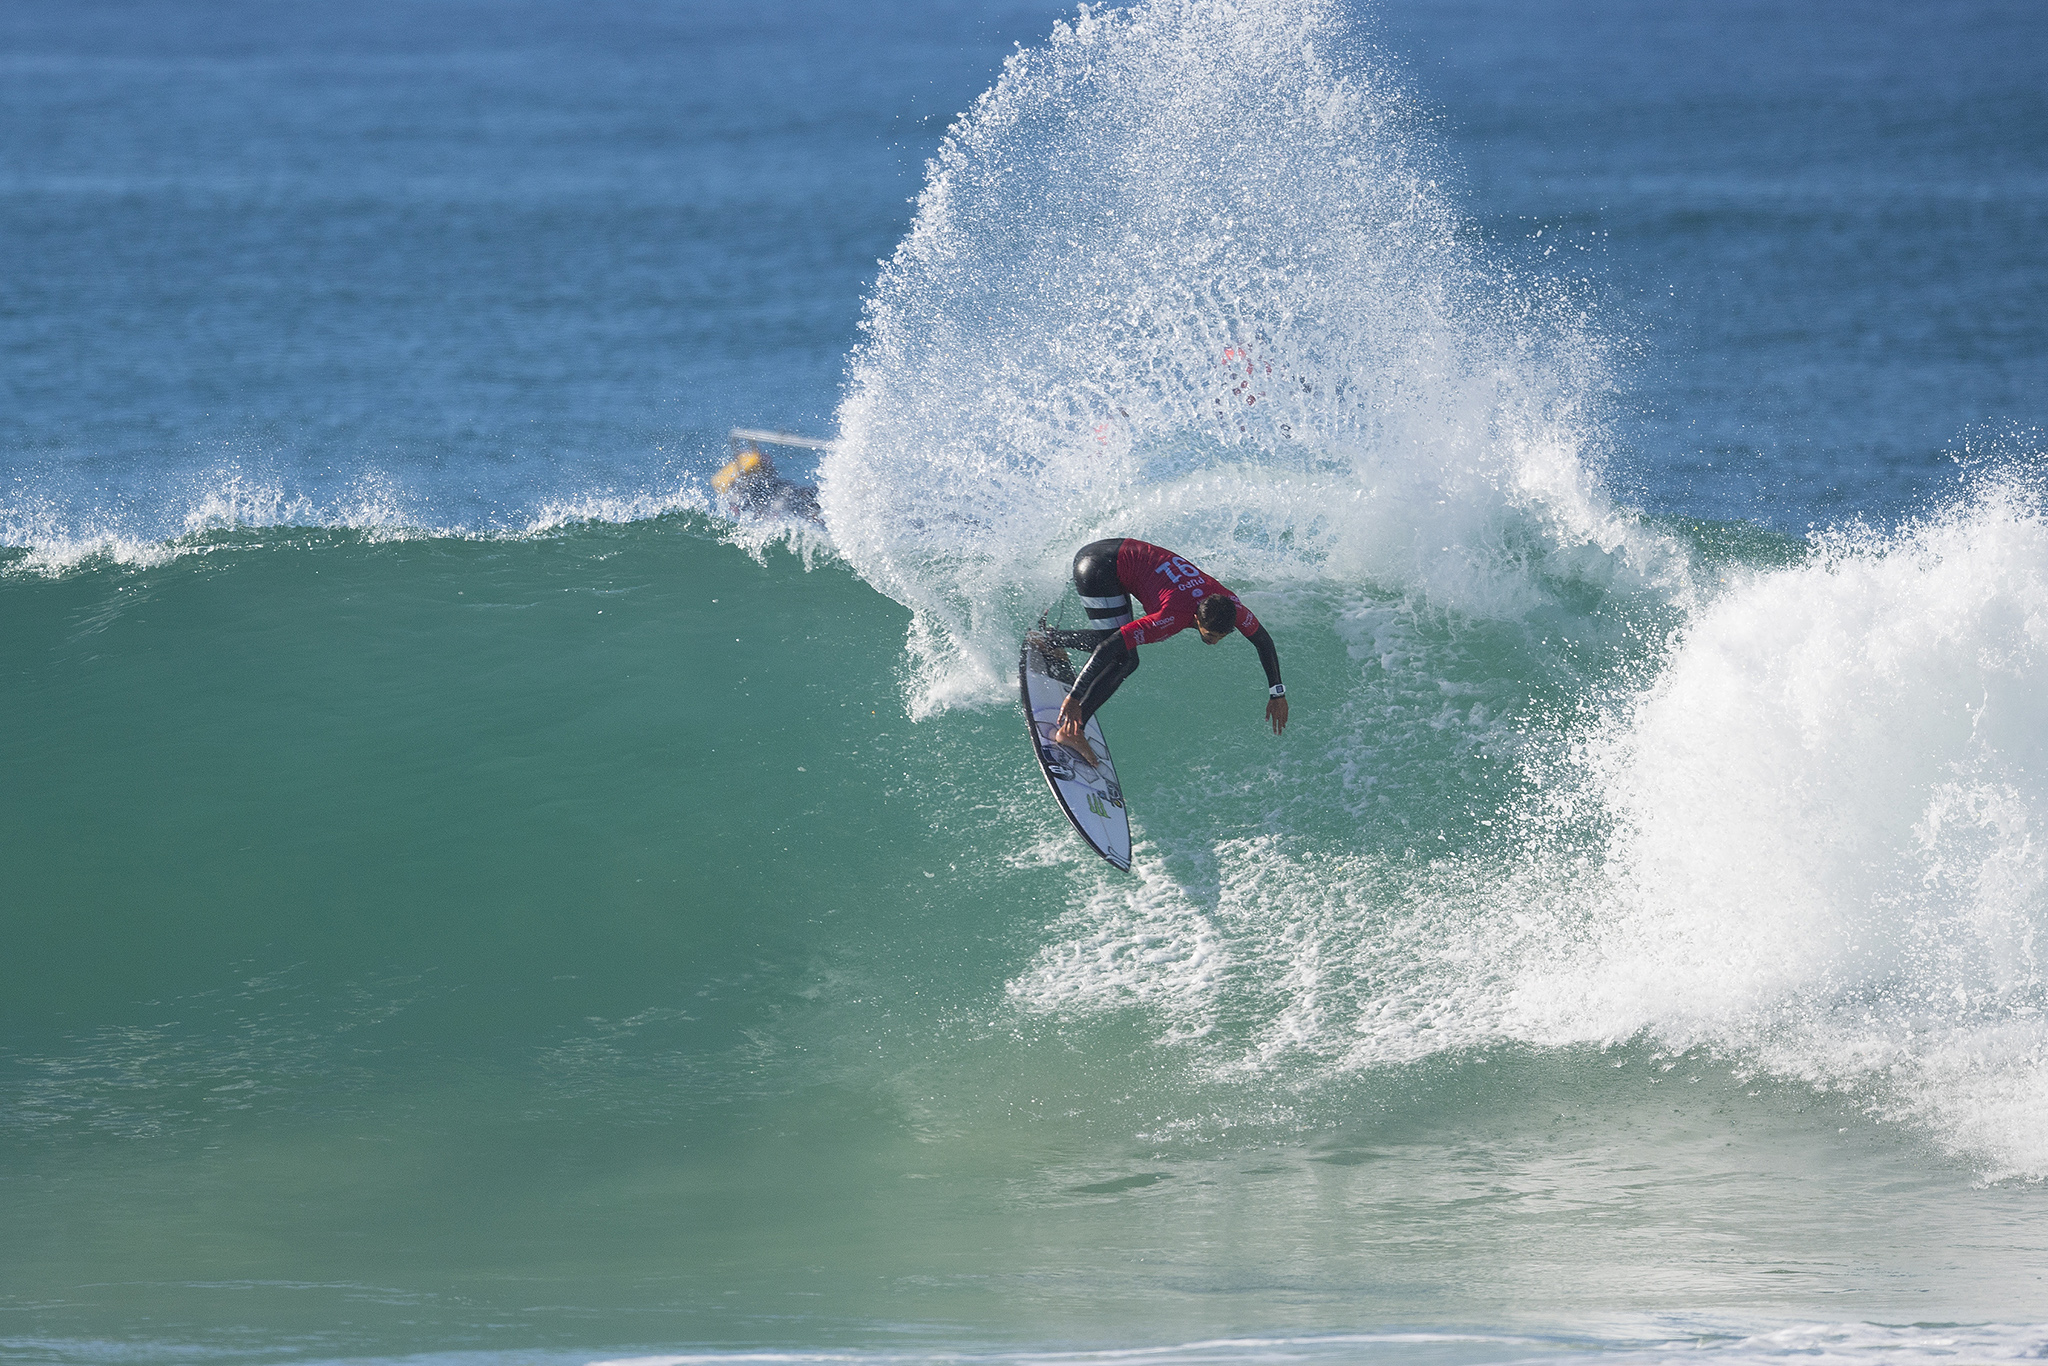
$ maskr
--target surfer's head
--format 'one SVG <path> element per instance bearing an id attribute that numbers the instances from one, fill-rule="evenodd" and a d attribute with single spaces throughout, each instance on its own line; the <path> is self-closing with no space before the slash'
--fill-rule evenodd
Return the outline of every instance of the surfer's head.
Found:
<path id="1" fill-rule="evenodd" d="M 1230 599 L 1219 595 L 1211 595 L 1202 599 L 1196 609 L 1196 629 L 1205 644 L 1214 644 L 1228 636 L 1234 628 L 1237 605 Z"/>

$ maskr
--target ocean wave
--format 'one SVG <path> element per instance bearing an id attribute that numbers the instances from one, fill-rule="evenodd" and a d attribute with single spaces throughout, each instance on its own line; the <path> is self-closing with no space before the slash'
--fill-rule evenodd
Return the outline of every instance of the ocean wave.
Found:
<path id="1" fill-rule="evenodd" d="M 714 518 L 731 541 L 757 555 L 778 542 L 812 556 L 830 546 L 818 529 L 726 518 L 694 481 L 658 491 L 591 491 L 546 497 L 527 507 L 456 519 L 437 514 L 428 502 L 381 475 L 360 476 L 339 492 L 317 495 L 231 469 L 212 472 L 155 495 L 147 505 L 108 505 L 19 488 L 0 508 L 0 557 L 0 571 L 52 576 L 98 564 L 148 568 L 238 545 L 244 533 L 284 530 L 345 531 L 373 541 L 522 539 L 587 524 L 626 525 L 687 512 Z"/>
<path id="2" fill-rule="evenodd" d="M 1948 1325 L 1849 1323 L 1742 1323 L 1733 1319 L 1667 1317 L 1645 1322 L 1611 1321 L 1598 1330 L 1558 1334 L 1539 1332 L 1421 1331 L 1237 1336 L 1140 1347 L 1046 1349 L 928 1349 L 913 1351 L 698 1351 L 615 1358 L 589 1366 L 724 1366 L 728 1363 L 776 1363 L 790 1366 L 910 1366 L 914 1363 L 952 1362 L 976 1366 L 1111 1366 L 1119 1362 L 1162 1366 L 1263 1366 L 1267 1363 L 1346 1361 L 1397 1357 L 1404 1361 L 1476 1363 L 1502 1362 L 1613 1363 L 1618 1366 L 1702 1360 L 1740 1365 L 1794 1360 L 1840 1366 L 1877 1362 L 2029 1361 L 2048 1355 L 2048 1326 L 2029 1324 Z"/>
<path id="3" fill-rule="evenodd" d="M 1596 476 L 1606 359 L 1555 282 L 1509 280 L 1465 234 L 1419 126 L 1421 112 L 1382 58 L 1357 43 L 1333 6 L 1310 0 L 1252 6 L 1161 0 L 1122 11 L 1085 11 L 1043 48 L 1018 52 L 932 162 L 914 225 L 876 284 L 840 419 L 842 442 L 822 465 L 821 501 L 842 554 L 872 585 L 912 610 L 913 710 L 921 714 L 1001 695 L 1018 626 L 1060 593 L 1073 548 L 1098 536 L 1130 533 L 1172 545 L 1228 580 L 1271 588 L 1301 582 L 1359 584 L 1472 617 L 1518 619 L 1562 596 L 1619 593 L 1668 603 L 1691 592 L 1684 547 L 1613 504 Z"/>
<path id="4" fill-rule="evenodd" d="M 1645 677 L 1558 728 L 1523 727 L 1525 786 L 1456 843 L 1425 830 L 1344 836 L 1308 819 L 1338 803 L 1343 766 L 1305 787 L 1280 830 L 1213 842 L 1205 880 L 1188 882 L 1165 850 L 1141 849 L 1133 882 L 1106 878 L 1075 903 L 1009 991 L 1026 1012 L 1071 1015 L 1143 1009 L 1215 1079 L 1271 1077 L 1296 1085 L 1473 1048 L 1647 1046 L 1668 1055 L 1703 1049 L 1735 1067 L 1846 1095 L 1878 1119 L 1910 1122 L 1991 1178 L 2048 1176 L 2048 987 L 2039 953 L 2048 924 L 2048 702 L 2036 683 L 2048 658 L 2048 514 L 2032 494 L 2004 484 L 1897 532 L 1824 535 L 1800 564 L 1738 571 L 1641 666 Z M 1384 752 L 1356 760 L 1389 776 Z"/>
<path id="5" fill-rule="evenodd" d="M 914 227 L 878 281 L 820 495 L 840 553 L 871 584 L 912 611 L 908 703 L 914 716 L 1006 698 L 1017 630 L 1060 592 L 1074 545 L 1118 532 L 1171 543 L 1228 580 L 1273 596 L 1293 632 L 1333 617 L 1357 670 L 1336 707 L 1356 719 L 1321 772 L 1305 768 L 1275 830 L 1220 840 L 1200 854 L 1211 880 L 1188 886 L 1171 847 L 1140 854 L 1135 880 L 1084 890 L 1010 993 L 1029 1012 L 1146 1009 L 1221 1076 L 1393 1066 L 1456 1048 L 1652 1040 L 1859 1095 L 1875 1114 L 1913 1119 L 1993 1174 L 2048 1175 L 2048 1024 L 2035 944 L 2043 923 L 2048 715 L 2033 684 L 2048 642 L 2048 527 L 2033 496 L 2006 482 L 1904 529 L 1828 532 L 1792 556 L 1720 563 L 1615 501 L 1600 480 L 1603 345 L 1553 284 L 1509 281 L 1462 230 L 1400 81 L 1317 0 L 1251 6 L 1160 0 L 1081 17 L 1012 60 L 933 162 Z M 1418 830 L 1397 855 L 1382 824 L 1333 832 L 1329 815 L 1386 800 L 1365 775 L 1399 764 L 1410 801 L 1433 782 L 1448 805 L 1448 730 L 1494 757 L 1465 775 L 1477 810 L 1457 840 Z M 1524 639 L 1522 662 L 1473 681 L 1454 669 L 1455 635 L 1490 623 Z"/>
<path id="6" fill-rule="evenodd" d="M 1889 535 L 1844 532 L 1822 537 L 1809 564 L 1745 576 L 1686 624 L 1657 678 L 1573 748 L 1554 813 L 1583 800 L 1606 833 L 1596 896 L 1570 947 L 1518 983 L 1515 1009 L 1537 1035 L 1611 1038 L 1646 1029 L 1677 1048 L 1706 1044 L 1826 1088 L 1858 1088 L 1878 1114 L 1914 1120 L 1999 1174 L 2048 1175 L 2048 995 L 2039 949 L 2048 918 L 2048 700 L 2038 683 L 2048 659 L 2048 514 L 2035 496 L 2007 483 Z"/>
<path id="7" fill-rule="evenodd" d="M 1870 1363 L 1945 1366 L 1955 1362 L 2036 1361 L 2048 1353 L 2048 1325 L 2021 1323 L 1949 1324 L 1885 1324 L 1865 1322 L 1797 1322 L 1669 1315 L 1641 1320 L 1616 1315 L 1566 1331 L 1461 1329 L 1249 1334 L 1134 1346 L 996 1346 L 968 1343 L 897 1348 L 698 1348 L 603 1356 L 557 1348 L 509 1352 L 475 1349 L 396 1356 L 306 1357 L 305 1366 L 499 1366 L 516 1361 L 551 1366 L 1165 1366 L 1252 1366 L 1390 1359 L 1455 1366 L 1540 1362 L 1563 1366 L 1632 1366 L 1703 1361 L 1739 1366 L 1793 1360 L 1831 1366 L 1866 1366 Z M 257 1350 L 160 1342 L 138 1344 L 50 1339 L 0 1339 L 0 1348 L 40 1359 L 94 1363 L 136 1359 L 212 1362 L 261 1354 Z"/>

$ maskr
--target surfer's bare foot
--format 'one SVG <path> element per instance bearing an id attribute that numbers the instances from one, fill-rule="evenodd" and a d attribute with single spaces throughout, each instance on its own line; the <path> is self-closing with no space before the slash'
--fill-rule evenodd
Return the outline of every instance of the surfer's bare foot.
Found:
<path id="1" fill-rule="evenodd" d="M 1091 767 L 1097 766 L 1099 762 L 1086 738 L 1084 724 L 1063 714 L 1053 736 L 1054 743 L 1067 747 L 1083 757 Z"/>

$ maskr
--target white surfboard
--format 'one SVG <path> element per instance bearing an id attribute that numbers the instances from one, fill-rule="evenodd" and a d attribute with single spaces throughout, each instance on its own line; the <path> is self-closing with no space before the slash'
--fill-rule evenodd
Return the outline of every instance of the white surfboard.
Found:
<path id="1" fill-rule="evenodd" d="M 1020 690 L 1028 728 L 1040 768 L 1063 811 L 1090 846 L 1121 872 L 1129 870 L 1131 853 L 1129 824 L 1122 793 L 1098 718 L 1091 717 L 1084 732 L 1097 760 L 1092 766 L 1081 754 L 1052 740 L 1058 714 L 1075 678 L 1065 652 L 1043 644 L 1033 636 L 1027 636 L 1019 659 Z"/>

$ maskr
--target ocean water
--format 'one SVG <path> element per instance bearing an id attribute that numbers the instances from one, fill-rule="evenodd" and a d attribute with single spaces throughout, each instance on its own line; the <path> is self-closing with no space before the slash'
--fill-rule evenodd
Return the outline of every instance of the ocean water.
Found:
<path id="1" fill-rule="evenodd" d="M 198 0 L 0 8 L 0 1360 L 23 1362 L 817 1363 L 1995 1361 L 2048 1356 L 2048 486 L 2048 17 L 2023 3 L 1805 5 L 1155 0 L 1128 8 L 416 1 L 335 9 Z M 1012 696 L 1017 635 L 1060 596 L 1074 546 L 1113 533 L 1170 543 L 1243 591 L 1280 644 L 1294 723 L 1275 740 L 1249 650 L 1169 642 L 1107 709 L 1138 845 L 1128 876 L 1087 855 L 1041 787 Z M 836 438 L 788 471 L 820 483 L 822 526 L 736 517 L 708 488 L 734 424 Z"/>

